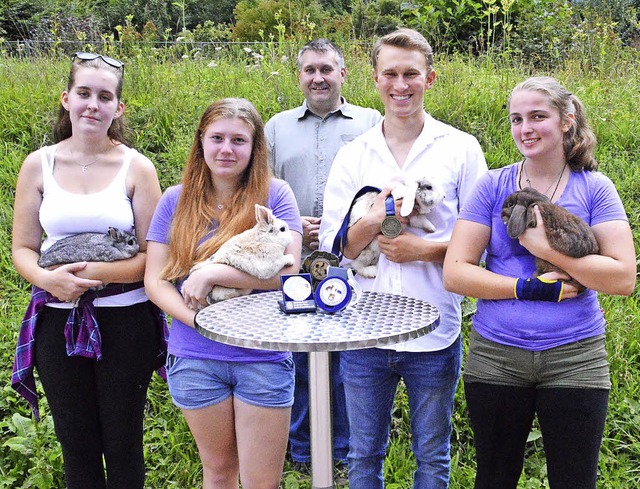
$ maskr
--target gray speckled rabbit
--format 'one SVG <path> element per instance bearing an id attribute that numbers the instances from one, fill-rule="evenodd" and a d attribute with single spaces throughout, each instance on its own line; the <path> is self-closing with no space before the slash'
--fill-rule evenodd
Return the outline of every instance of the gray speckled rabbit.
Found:
<path id="1" fill-rule="evenodd" d="M 38 261 L 38 265 L 44 267 L 85 261 L 110 262 L 130 258 L 138 253 L 139 247 L 136 235 L 109 226 L 107 233 L 81 233 L 64 238 L 56 242 L 41 255 Z"/>
<path id="2" fill-rule="evenodd" d="M 398 185 L 393 189 L 392 194 L 395 200 L 403 198 L 400 214 L 404 217 L 409 216 L 416 208 L 417 212 L 409 217 L 410 226 L 420 228 L 430 233 L 434 232 L 436 228 L 426 216 L 431 210 L 442 202 L 445 196 L 439 185 L 429 178 L 424 177 L 406 185 L 402 184 Z M 380 253 L 377 239 L 373 239 L 354 260 L 350 262 L 347 266 L 354 269 L 360 276 L 367 278 L 375 278 L 377 274 L 377 265 Z M 349 228 L 368 212 L 378 194 L 377 192 L 368 192 L 358 198 L 354 204 L 350 215 Z"/>
<path id="3" fill-rule="evenodd" d="M 513 193 L 506 198 L 503 204 L 501 215 L 503 221 L 507 226 L 507 233 L 511 238 L 516 239 L 528 228 L 536 227 L 537 223 L 533 209 L 536 204 L 540 211 L 543 221 L 547 238 L 552 249 L 571 257 L 578 258 L 599 252 L 599 247 L 591 227 L 583 220 L 564 208 L 551 202 L 547 196 L 532 188 L 528 187 Z M 535 257 L 537 275 L 552 271 L 558 271 L 566 273 L 550 263 L 537 257 Z M 581 291 L 586 288 L 574 280 L 569 280 L 568 283 L 572 283 Z"/>
<path id="4" fill-rule="evenodd" d="M 274 277 L 283 267 L 292 265 L 296 262 L 294 256 L 290 254 L 284 254 L 286 248 L 293 240 L 288 226 L 286 222 L 274 216 L 271 210 L 263 206 L 255 204 L 256 222 L 255 226 L 233 237 L 223 244 L 214 255 L 204 261 L 193 266 L 190 273 L 210 263 L 226 264 L 260 279 L 268 279 Z M 231 298 L 249 294 L 252 289 L 240 289 L 215 286 L 207 297 L 207 302 L 211 304 Z"/>

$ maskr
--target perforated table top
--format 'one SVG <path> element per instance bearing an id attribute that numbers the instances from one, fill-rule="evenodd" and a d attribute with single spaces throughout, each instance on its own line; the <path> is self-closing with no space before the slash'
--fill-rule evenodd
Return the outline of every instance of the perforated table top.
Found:
<path id="1" fill-rule="evenodd" d="M 248 295 L 224 301 L 206 307 L 196 314 L 196 329 L 204 336 L 223 343 L 250 348 L 297 352 L 334 351 L 367 348 L 399 343 L 414 339 L 433 331 L 439 325 L 439 313 L 436 307 L 424 301 L 397 295 L 365 291 L 358 302 L 341 311 L 331 314 L 321 312 L 286 314 L 279 309 L 277 301 L 283 296 L 280 291 Z"/>

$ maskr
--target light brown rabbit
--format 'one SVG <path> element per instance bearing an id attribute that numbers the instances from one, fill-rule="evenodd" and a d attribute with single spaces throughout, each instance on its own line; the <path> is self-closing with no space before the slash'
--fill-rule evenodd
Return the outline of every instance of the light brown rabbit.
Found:
<path id="1" fill-rule="evenodd" d="M 286 248 L 293 240 L 288 226 L 286 222 L 274 216 L 271 210 L 263 206 L 255 204 L 256 222 L 255 226 L 233 237 L 223 244 L 213 256 L 193 266 L 190 273 L 210 263 L 226 264 L 260 279 L 268 279 L 274 277 L 283 267 L 292 265 L 296 262 L 294 256 L 290 254 L 284 254 Z M 215 286 L 207 297 L 207 303 L 211 304 L 231 298 L 249 294 L 252 289 L 240 289 Z"/>
<path id="2" fill-rule="evenodd" d="M 506 198 L 503 204 L 501 215 L 503 221 L 507 226 L 507 233 L 511 238 L 516 239 L 528 228 L 536 227 L 537 223 L 533 208 L 538 205 L 544 224 L 547 238 L 552 249 L 571 257 L 578 258 L 591 254 L 598 254 L 599 248 L 595 236 L 590 226 L 581 219 L 564 208 L 551 202 L 545 195 L 532 188 L 528 187 L 513 193 Z M 537 275 L 552 271 L 565 272 L 549 262 L 535 257 Z M 583 285 L 573 279 L 566 282 L 573 284 L 581 291 L 585 289 Z"/>

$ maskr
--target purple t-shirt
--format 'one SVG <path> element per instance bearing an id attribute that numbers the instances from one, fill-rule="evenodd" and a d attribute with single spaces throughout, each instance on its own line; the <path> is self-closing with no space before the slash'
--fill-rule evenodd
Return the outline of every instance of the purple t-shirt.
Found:
<path id="1" fill-rule="evenodd" d="M 229 361 L 248 362 L 267 361 L 272 362 L 279 361 L 288 357 L 291 353 L 244 348 L 224 344 L 204 337 L 193 328 L 174 318 L 171 325 L 168 347 L 169 353 L 180 357 Z M 295 198 L 288 184 L 282 180 L 272 179 L 269 191 L 268 206 L 273 212 L 275 216 L 287 222 L 291 231 L 302 233 L 302 223 Z M 176 185 L 166 190 L 156 208 L 147 236 L 147 240 L 168 244 L 171 225 L 180 194 L 182 190 L 182 185 Z M 215 229 L 216 223 L 211 224 Z"/>
<path id="2" fill-rule="evenodd" d="M 504 300 L 478 300 L 476 313 L 473 319 L 473 326 L 482 336 L 492 341 L 533 351 L 541 351 L 604 333 L 605 321 L 595 291 L 588 289 L 576 297 L 559 303 L 510 299 Z M 498 274 L 512 277 L 525 278 L 535 276 L 534 258 L 517 240 L 509 237 L 501 217 L 502 205 L 507 196 L 516 190 L 518 163 L 503 168 L 490 171 L 478 182 L 473 194 L 466 202 L 458 218 L 479 223 L 490 227 L 492 231 L 486 251 L 486 268 Z M 575 214 L 591 226 L 614 220 L 628 220 L 623 205 L 612 182 L 601 172 L 571 172 L 565 189 L 556 203 Z"/>

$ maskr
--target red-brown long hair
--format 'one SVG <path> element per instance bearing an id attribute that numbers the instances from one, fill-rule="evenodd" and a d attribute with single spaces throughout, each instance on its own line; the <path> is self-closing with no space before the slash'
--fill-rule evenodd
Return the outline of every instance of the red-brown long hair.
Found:
<path id="1" fill-rule="evenodd" d="M 268 162 L 268 150 L 264 135 L 264 123 L 254 106 L 248 100 L 237 98 L 226 98 L 213 103 L 205 110 L 195 134 L 190 153 L 183 172 L 182 183 L 183 187 L 176 209 L 171 229 L 168 262 L 162 272 L 162 277 L 167 280 L 173 280 L 186 276 L 193 264 L 209 257 L 228 239 L 255 225 L 255 203 L 267 204 L 269 187 L 272 175 Z M 253 129 L 253 141 L 251 158 L 230 203 L 221 215 L 219 226 L 215 234 L 199 245 L 200 241 L 211 232 L 213 211 L 216 194 L 210 169 L 205 162 L 201 139 L 209 125 L 220 119 L 239 118 Z"/>

